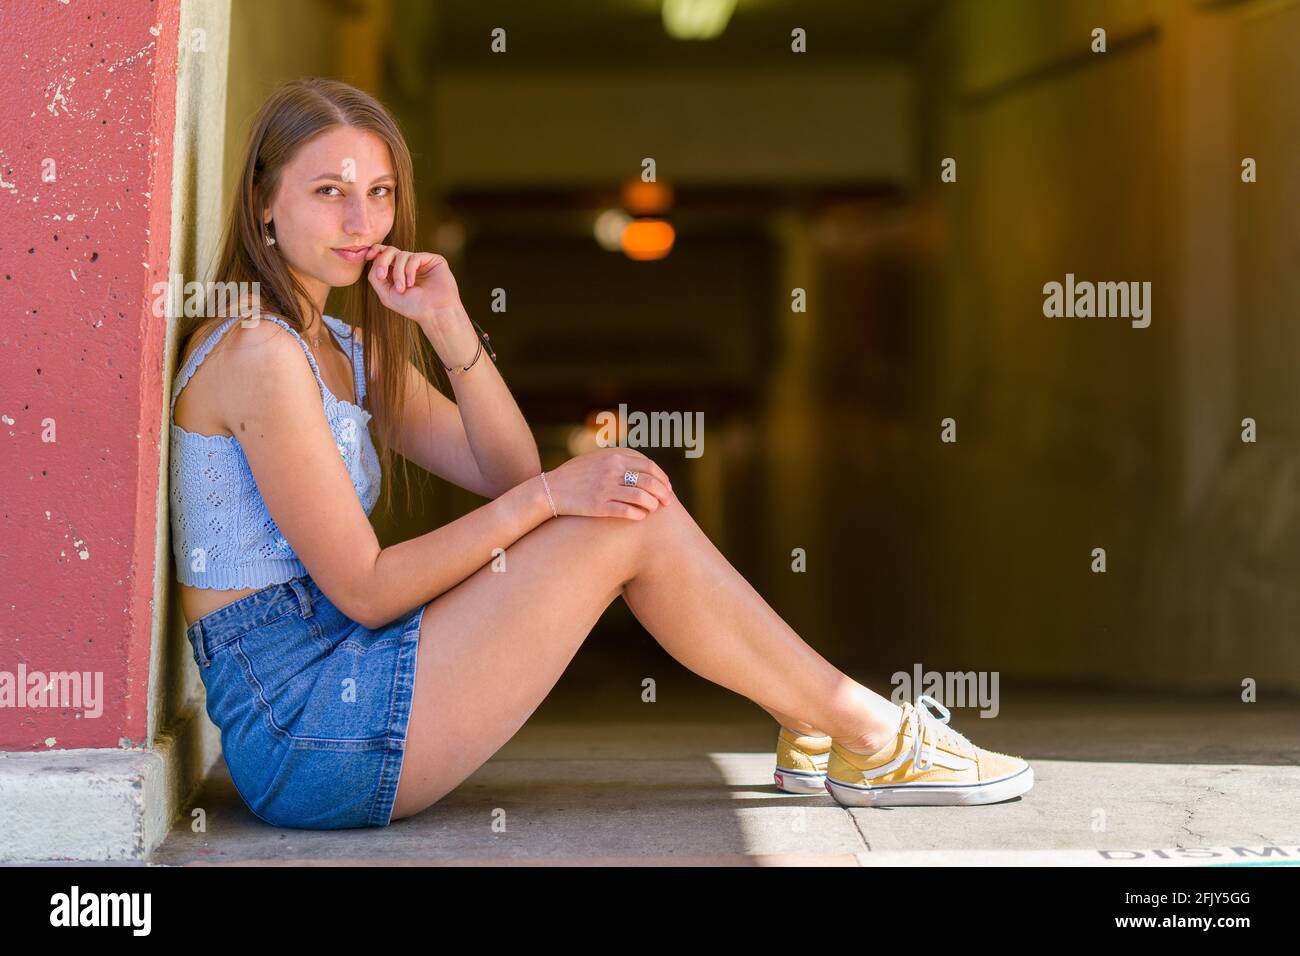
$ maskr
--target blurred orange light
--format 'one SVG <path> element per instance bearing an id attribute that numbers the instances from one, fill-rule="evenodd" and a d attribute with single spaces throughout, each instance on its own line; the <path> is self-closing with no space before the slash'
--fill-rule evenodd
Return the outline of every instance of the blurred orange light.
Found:
<path id="1" fill-rule="evenodd" d="M 631 214 L 639 216 L 656 216 L 666 214 L 673 202 L 673 193 L 671 187 L 663 183 L 631 180 L 622 189 L 622 204 Z"/>
<path id="2" fill-rule="evenodd" d="M 671 251 L 675 238 L 675 232 L 668 222 L 658 219 L 637 219 L 627 225 L 622 234 L 622 249 L 629 258 L 636 260 L 652 260 L 664 258 Z"/>

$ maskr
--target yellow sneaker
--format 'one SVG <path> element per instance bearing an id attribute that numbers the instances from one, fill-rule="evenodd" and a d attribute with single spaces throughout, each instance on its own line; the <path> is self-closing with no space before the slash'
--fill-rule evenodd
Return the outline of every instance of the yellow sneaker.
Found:
<path id="1" fill-rule="evenodd" d="M 1020 795 L 1033 788 L 1034 772 L 1024 759 L 978 748 L 965 737 L 946 725 L 951 713 L 931 696 L 921 694 L 914 705 L 904 701 L 902 716 L 898 737 L 874 754 L 864 756 L 832 743 L 827 769 L 826 790 L 843 806 L 977 805 L 1003 801 Z M 926 706 L 928 701 L 944 713 L 940 720 Z"/>
<path id="2" fill-rule="evenodd" d="M 786 792 L 804 794 L 823 794 L 826 788 L 826 770 L 832 742 L 830 736 L 806 736 L 781 726 L 776 747 L 776 768 L 774 774 L 774 781 L 777 787 Z"/>

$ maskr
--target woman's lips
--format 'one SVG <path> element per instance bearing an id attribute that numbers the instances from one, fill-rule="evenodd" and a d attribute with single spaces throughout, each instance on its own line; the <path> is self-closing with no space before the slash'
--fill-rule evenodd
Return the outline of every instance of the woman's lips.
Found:
<path id="1" fill-rule="evenodd" d="M 360 262 L 365 261 L 365 257 L 369 247 L 362 247 L 355 251 L 344 248 L 334 248 L 333 251 L 347 261 L 352 262 Z"/>

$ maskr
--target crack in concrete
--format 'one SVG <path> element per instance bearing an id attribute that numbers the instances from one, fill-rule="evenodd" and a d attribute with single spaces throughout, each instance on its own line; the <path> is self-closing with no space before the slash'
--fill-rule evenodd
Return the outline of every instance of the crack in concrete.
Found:
<path id="1" fill-rule="evenodd" d="M 847 807 L 841 806 L 840 808 L 847 813 L 855 831 L 859 837 L 866 852 L 870 852 L 871 848 L 869 842 L 866 837 L 859 824 L 856 815 Z"/>
<path id="2" fill-rule="evenodd" d="M 1186 815 L 1181 825 L 1182 830 L 1202 844 L 1208 842 L 1206 835 L 1192 830 L 1188 825 L 1199 810 L 1199 804 L 1212 793 L 1225 798 L 1229 795 L 1223 790 L 1219 789 L 1213 785 L 1214 781 L 1228 774 L 1238 772 L 1240 768 L 1229 766 L 1212 775 L 1209 781 L 1202 783 L 1193 783 L 1190 776 L 1184 778 L 1183 783 L 1184 787 L 1200 787 L 1201 793 L 1192 800 L 1186 811 Z"/>

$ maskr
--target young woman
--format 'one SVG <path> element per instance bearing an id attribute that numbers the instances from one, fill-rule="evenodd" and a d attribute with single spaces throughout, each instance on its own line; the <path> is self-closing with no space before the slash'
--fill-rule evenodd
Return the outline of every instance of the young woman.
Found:
<path id="1" fill-rule="evenodd" d="M 516 733 L 548 693 L 607 606 L 621 596 L 652 635 L 686 668 L 757 702 L 780 722 L 777 783 L 796 792 L 828 790 L 846 804 L 992 802 L 1025 792 L 1033 772 L 1023 761 L 976 748 L 918 702 L 900 707 L 840 673 L 793 632 L 714 547 L 681 504 L 662 468 L 634 448 L 600 448 L 544 473 L 528 426 L 461 302 L 445 259 L 416 250 L 411 155 L 393 119 L 373 97 L 342 83 L 312 78 L 288 83 L 269 98 L 254 121 L 214 281 L 258 283 L 254 307 L 202 319 L 186 333 L 172 395 L 171 517 L 182 610 L 232 778 L 249 809 L 271 824 L 307 828 L 382 826 L 425 809 L 456 787 Z M 396 455 L 491 501 L 424 536 L 381 549 L 368 518 Z M 425 337 L 449 374 L 455 403 L 432 386 L 417 334 Z M 345 320 L 323 313 L 331 288 L 346 288 Z"/>

